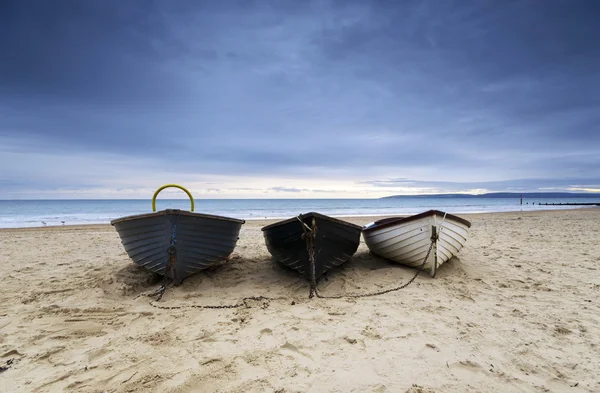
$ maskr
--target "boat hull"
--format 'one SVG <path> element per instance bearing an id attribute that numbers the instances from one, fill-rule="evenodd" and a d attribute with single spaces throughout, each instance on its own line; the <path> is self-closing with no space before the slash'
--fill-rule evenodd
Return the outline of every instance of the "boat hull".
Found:
<path id="1" fill-rule="evenodd" d="M 175 284 L 179 284 L 187 277 L 227 259 L 234 249 L 236 245 L 241 227 L 245 221 L 231 218 L 194 213 L 173 209 L 169 209 L 154 213 L 125 217 L 114 220 L 111 223 L 115 228 L 129 257 L 137 264 L 154 272 L 165 276 L 174 280 Z"/>
<path id="2" fill-rule="evenodd" d="M 463 247 L 468 237 L 468 233 L 471 223 L 459 217 L 436 210 L 432 210 L 421 214 L 405 218 L 390 218 L 378 221 L 365 227 L 362 232 L 364 240 L 371 252 L 379 256 L 404 265 L 417 268 L 421 267 L 433 240 L 434 244 L 422 269 L 429 272 L 431 276 L 435 276 L 438 267 L 456 255 Z"/>
<path id="3" fill-rule="evenodd" d="M 306 279 L 311 280 L 311 267 L 306 240 L 303 236 L 308 227 L 317 226 L 314 241 L 315 258 L 314 271 L 315 280 L 319 279 L 326 272 L 348 261 L 357 250 L 360 240 L 361 227 L 347 222 L 317 213 L 312 212 L 267 226 L 262 229 L 267 248 L 276 261 L 302 274 Z"/>

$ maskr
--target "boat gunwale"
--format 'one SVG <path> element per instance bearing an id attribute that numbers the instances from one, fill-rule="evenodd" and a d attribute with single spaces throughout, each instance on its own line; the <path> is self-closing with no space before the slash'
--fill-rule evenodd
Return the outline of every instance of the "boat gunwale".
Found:
<path id="1" fill-rule="evenodd" d="M 172 215 L 177 215 L 208 219 L 231 222 L 240 224 L 244 224 L 246 220 L 215 215 L 200 213 L 191 212 L 183 210 L 175 209 L 167 209 L 160 211 L 151 213 L 147 213 L 122 217 L 111 221 L 110 224 L 113 225 L 131 221 L 139 219 L 156 217 Z"/>
<path id="2" fill-rule="evenodd" d="M 444 212 L 437 210 L 429 210 L 419 214 L 406 217 L 391 217 L 382 219 L 374 222 L 372 226 L 363 228 L 362 231 L 363 233 L 372 231 L 372 230 L 385 228 L 400 224 L 402 224 L 435 215 L 446 216 L 446 219 L 451 219 L 465 225 L 469 228 L 471 227 L 471 223 L 467 220 L 449 213 Z"/>
<path id="3" fill-rule="evenodd" d="M 307 218 L 314 217 L 325 220 L 329 221 L 335 224 L 339 224 L 353 229 L 357 229 L 362 231 L 362 227 L 358 225 L 336 218 L 325 215 L 320 213 L 314 212 L 307 212 L 309 213 L 300 214 L 297 216 L 287 219 L 270 224 L 261 228 L 261 232 L 267 230 L 280 226 L 286 225 L 293 222 L 296 222 L 299 215 L 302 218 Z"/>

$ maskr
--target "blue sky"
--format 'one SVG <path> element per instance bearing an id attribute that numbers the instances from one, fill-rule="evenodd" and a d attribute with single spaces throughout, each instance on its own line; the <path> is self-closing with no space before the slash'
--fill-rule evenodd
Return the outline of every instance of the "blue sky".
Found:
<path id="1" fill-rule="evenodd" d="M 258 1 L 1 1 L 0 5 L 0 198 L 147 198 L 162 183 L 181 182 L 198 196 L 216 198 L 369 197 L 413 193 L 564 190 L 600 192 L 600 9 L 595 0 L 561 1 Z"/>

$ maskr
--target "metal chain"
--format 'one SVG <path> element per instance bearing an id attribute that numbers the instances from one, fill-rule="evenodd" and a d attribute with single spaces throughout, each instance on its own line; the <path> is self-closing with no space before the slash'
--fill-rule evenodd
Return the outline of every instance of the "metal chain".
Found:
<path id="1" fill-rule="evenodd" d="M 156 291 L 151 294 L 145 295 L 151 297 L 158 296 L 155 300 L 150 302 L 151 307 L 168 310 L 191 308 L 204 309 L 233 309 L 243 307 L 249 308 L 250 307 L 247 302 L 250 300 L 259 301 L 263 301 L 261 308 L 267 308 L 269 305 L 268 301 L 275 300 L 262 296 L 252 296 L 243 298 L 241 301 L 232 305 L 196 305 L 168 306 L 158 305 L 157 302 L 161 300 L 163 296 L 167 286 L 168 273 L 170 270 L 172 282 L 174 281 L 176 276 L 177 251 L 175 247 L 176 242 L 176 227 L 179 216 L 177 215 L 173 224 L 169 248 L 167 250 L 169 258 L 163 277 L 163 283 Z M 143 293 L 134 298 L 136 299 L 144 295 Z"/>
<path id="2" fill-rule="evenodd" d="M 315 241 L 316 233 L 317 229 L 316 224 L 313 219 L 313 225 L 310 227 L 302 221 L 301 216 L 298 216 L 297 219 L 302 224 L 303 232 L 301 238 L 306 241 L 306 247 L 308 255 L 309 261 L 310 284 L 309 299 L 313 298 L 316 293 L 316 276 L 315 253 Z"/>
<path id="3" fill-rule="evenodd" d="M 315 297 L 323 299 L 357 298 L 377 296 L 396 291 L 401 290 L 409 286 L 418 276 L 422 271 L 429 257 L 435 243 L 437 239 L 433 239 L 422 263 L 412 278 L 404 284 L 400 286 L 375 292 L 360 294 L 330 295 L 321 295 L 318 291 L 316 283 L 315 239 L 317 227 L 314 221 L 311 228 L 301 220 L 301 216 L 296 217 L 303 226 L 303 235 L 300 237 L 306 241 L 306 247 L 309 259 L 310 279 L 310 284 L 309 299 Z M 248 300 L 258 301 L 262 301 L 261 308 L 265 309 L 269 306 L 269 302 L 276 299 L 263 296 L 252 296 L 243 298 L 240 302 L 230 305 L 199 305 L 195 304 L 178 306 L 165 306 L 156 304 L 162 297 L 165 291 L 166 285 L 166 270 L 162 286 L 153 293 L 145 296 L 159 296 L 156 300 L 149 303 L 152 307 L 165 310 L 192 309 L 234 309 L 243 307 L 250 308 L 248 304 Z M 169 261 L 167 270 L 171 264 L 176 262 L 176 251 L 174 245 L 175 225 L 169 249 Z M 144 295 L 140 293 L 135 299 Z"/>
<path id="4" fill-rule="evenodd" d="M 252 296 L 243 298 L 240 302 L 230 305 L 199 305 L 195 304 L 178 306 L 167 306 L 156 304 L 161 299 L 165 289 L 165 282 L 162 283 L 164 284 L 153 293 L 145 296 L 152 297 L 158 295 L 157 299 L 149 303 L 152 307 L 165 310 L 192 309 L 234 309 L 243 307 L 250 308 L 248 304 L 248 300 L 258 301 L 262 301 L 261 308 L 265 309 L 269 306 L 269 302 L 276 299 L 263 296 Z M 310 247 L 309 252 L 311 254 L 310 259 L 314 261 L 314 247 Z M 304 234 L 301 237 L 311 242 L 312 236 L 306 236 L 306 229 Z M 314 229 L 309 227 L 303 222 L 302 222 L 299 215 L 298 219 L 303 225 L 311 231 Z M 173 246 L 174 232 L 173 228 L 173 234 L 170 251 Z M 136 299 L 145 294 L 140 294 L 133 299 Z M 317 226 L 313 225 L 315 231 Z M 313 277 L 314 275 L 314 269 L 313 271 Z"/>
<path id="5" fill-rule="evenodd" d="M 171 235 L 170 244 L 167 250 L 168 256 L 168 260 L 163 277 L 163 281 L 161 286 L 153 293 L 148 296 L 157 296 L 155 301 L 160 301 L 165 293 L 167 287 L 168 273 L 171 272 L 171 280 L 175 282 L 176 273 L 177 255 L 177 251 L 175 246 L 176 242 L 176 227 L 179 216 L 176 214 L 175 221 L 172 226 L 172 231 Z"/>
<path id="6" fill-rule="evenodd" d="M 195 304 L 178 306 L 167 306 L 159 305 L 154 301 L 149 303 L 151 306 L 157 308 L 167 310 L 184 309 L 188 309 L 192 308 L 197 309 L 232 309 L 239 308 L 243 307 L 250 308 L 247 302 L 250 300 L 258 301 L 262 301 L 261 308 L 265 309 L 269 306 L 269 302 L 276 299 L 261 296 L 252 296 L 243 298 L 240 302 L 232 305 L 199 305 Z"/>
<path id="7" fill-rule="evenodd" d="M 411 279 L 401 286 L 380 291 L 362 294 L 356 294 L 334 295 L 326 296 L 319 293 L 316 283 L 315 270 L 315 247 L 316 227 L 313 223 L 313 228 L 308 227 L 304 222 L 304 232 L 302 236 L 305 240 L 309 259 L 310 281 L 309 299 L 315 297 L 323 299 L 358 298 L 376 296 L 404 289 L 412 283 L 416 279 L 423 269 L 428 259 L 432 249 L 437 239 L 432 239 L 432 240 L 426 255 L 421 265 Z M 302 222 L 299 217 L 298 220 Z"/>
<path id="8" fill-rule="evenodd" d="M 433 247 L 435 241 L 432 241 L 427 253 L 421 265 L 417 271 L 411 279 L 404 284 L 398 287 L 382 290 L 381 291 L 362 294 L 328 295 L 322 295 L 318 292 L 316 287 L 314 288 L 314 292 L 317 298 L 328 299 L 354 298 L 370 297 L 381 295 L 392 292 L 396 291 L 401 290 L 409 286 L 418 276 L 422 272 L 425 265 Z"/>

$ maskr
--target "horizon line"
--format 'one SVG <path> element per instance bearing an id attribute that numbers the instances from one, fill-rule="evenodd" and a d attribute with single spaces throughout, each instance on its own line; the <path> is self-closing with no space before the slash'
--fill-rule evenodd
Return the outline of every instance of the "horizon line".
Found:
<path id="1" fill-rule="evenodd" d="M 478 194 L 462 192 L 410 194 L 396 194 L 380 197 L 342 197 L 330 198 L 290 197 L 280 198 L 276 197 L 272 198 L 266 198 L 262 197 L 254 198 L 250 197 L 240 198 L 206 198 L 204 197 L 194 198 L 194 200 L 345 200 L 368 199 L 382 199 L 394 197 L 421 197 L 452 196 L 474 196 L 472 197 L 500 194 L 505 194 L 517 197 L 521 195 L 534 194 L 546 194 L 550 195 L 563 194 L 593 196 L 600 196 L 600 191 L 569 192 L 567 191 L 545 192 L 532 191 L 522 192 L 496 191 Z M 0 201 L 59 201 L 72 200 L 85 201 L 83 200 L 92 201 L 118 200 L 145 201 L 152 200 L 152 198 L 75 198 L 66 197 L 68 198 L 20 198 L 14 199 L 0 198 Z M 179 198 L 168 198 L 156 199 L 160 201 L 190 200 L 184 196 Z"/>

